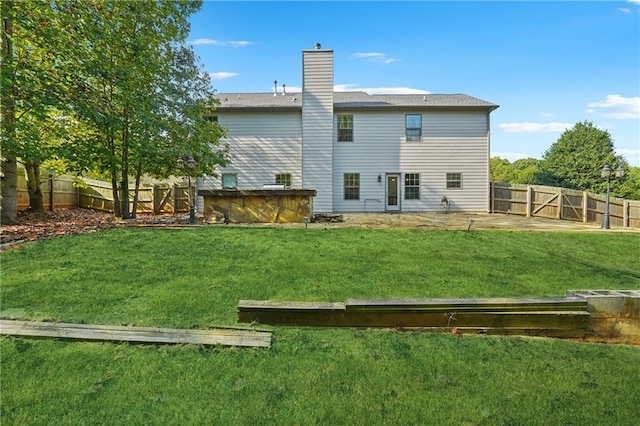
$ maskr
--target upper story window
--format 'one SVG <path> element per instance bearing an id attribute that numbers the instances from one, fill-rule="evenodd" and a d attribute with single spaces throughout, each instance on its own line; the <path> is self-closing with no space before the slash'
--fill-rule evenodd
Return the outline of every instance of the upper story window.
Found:
<path id="1" fill-rule="evenodd" d="M 359 187 L 360 189 L 359 180 L 359 173 L 344 173 L 344 200 L 359 200 Z"/>
<path id="2" fill-rule="evenodd" d="M 422 114 L 407 114 L 405 117 L 406 137 L 406 141 L 422 141 Z"/>
<path id="3" fill-rule="evenodd" d="M 222 187 L 225 188 L 237 188 L 237 175 L 232 173 L 223 173 L 222 176 Z"/>
<path id="4" fill-rule="evenodd" d="M 338 129 L 338 142 L 353 142 L 353 115 L 337 115 Z"/>
<path id="5" fill-rule="evenodd" d="M 406 173 L 404 181 L 405 185 L 404 196 L 405 200 L 420 200 L 420 174 L 414 173 Z"/>
<path id="6" fill-rule="evenodd" d="M 446 188 L 449 189 L 462 189 L 462 173 L 446 173 Z"/>
<path id="7" fill-rule="evenodd" d="M 285 185 L 287 188 L 291 186 L 291 176 L 290 172 L 285 174 L 276 174 L 275 177 L 275 184 Z"/>

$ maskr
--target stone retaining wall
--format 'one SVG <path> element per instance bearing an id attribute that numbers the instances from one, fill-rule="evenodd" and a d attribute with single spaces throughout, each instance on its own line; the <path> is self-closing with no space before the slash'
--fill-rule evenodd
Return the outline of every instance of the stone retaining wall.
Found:
<path id="1" fill-rule="evenodd" d="M 200 190 L 197 195 L 204 197 L 204 220 L 209 223 L 223 222 L 228 223 L 301 223 L 310 219 L 313 211 L 313 199 L 316 190 L 299 189 L 269 190 L 248 190 L 222 189 L 220 190 Z"/>

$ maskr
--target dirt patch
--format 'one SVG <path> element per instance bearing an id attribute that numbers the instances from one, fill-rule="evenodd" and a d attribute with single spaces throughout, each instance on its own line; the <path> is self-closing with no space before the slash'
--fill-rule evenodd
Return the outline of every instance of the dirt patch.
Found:
<path id="1" fill-rule="evenodd" d="M 61 209 L 52 211 L 36 212 L 22 211 L 18 213 L 18 224 L 0 226 L 0 250 L 27 242 L 82 233 L 90 233 L 113 228 L 127 226 L 136 226 L 155 225 L 168 226 L 185 225 L 189 223 L 188 214 L 153 216 L 147 215 L 129 220 L 114 219 L 113 214 L 85 209 Z"/>
<path id="2" fill-rule="evenodd" d="M 386 213 L 344 214 L 342 223 L 321 224 L 330 227 L 348 227 L 381 228 L 390 227 L 459 230 L 507 230 L 530 231 L 601 231 L 599 224 L 542 218 L 527 217 L 514 215 L 479 213 L 432 213 L 414 213 L 392 214 Z M 640 229 L 624 228 L 616 228 L 606 232 L 640 232 Z"/>

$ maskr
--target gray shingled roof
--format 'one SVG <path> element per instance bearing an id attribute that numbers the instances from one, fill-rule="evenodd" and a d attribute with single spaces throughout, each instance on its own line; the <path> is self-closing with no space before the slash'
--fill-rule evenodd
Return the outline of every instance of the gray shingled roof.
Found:
<path id="1" fill-rule="evenodd" d="M 369 109 L 379 110 L 390 109 L 442 109 L 482 109 L 491 110 L 496 109 L 498 105 L 463 94 L 398 94 L 370 95 L 365 92 L 334 92 L 334 109 L 339 110 L 356 109 L 354 110 Z M 301 109 L 302 93 L 298 92 L 284 95 L 280 94 L 276 96 L 272 93 L 221 93 L 215 97 L 221 102 L 217 110 L 234 110 L 239 109 L 244 110 L 263 109 L 294 110 Z"/>

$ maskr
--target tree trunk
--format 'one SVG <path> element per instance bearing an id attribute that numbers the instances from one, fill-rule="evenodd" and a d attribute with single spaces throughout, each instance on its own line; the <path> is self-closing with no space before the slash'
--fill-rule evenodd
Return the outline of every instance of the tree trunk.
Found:
<path id="1" fill-rule="evenodd" d="M 132 218 L 136 218 L 139 199 L 139 191 L 142 171 L 142 167 L 140 163 L 136 168 L 135 187 L 133 204 L 132 213 Z"/>
<path id="2" fill-rule="evenodd" d="M 1 181 L 1 193 L 2 197 L 1 202 L 1 212 L 0 223 L 3 225 L 13 224 L 17 223 L 17 162 L 15 158 L 9 157 L 2 160 L 1 167 L 2 176 Z"/>
<path id="3" fill-rule="evenodd" d="M 122 188 L 121 199 L 121 215 L 122 219 L 130 219 L 131 217 L 129 206 L 130 201 L 128 188 L 129 184 L 129 180 L 127 175 L 125 175 L 123 170 Z"/>
<path id="4" fill-rule="evenodd" d="M 119 196 L 120 189 L 116 168 L 112 166 L 111 171 L 111 179 L 112 189 L 113 201 L 114 217 L 121 217 L 120 202 L 120 194 Z"/>
<path id="5" fill-rule="evenodd" d="M 122 134 L 122 142 L 121 163 L 122 185 L 122 204 L 121 211 L 123 219 L 130 219 L 131 217 L 129 206 L 130 201 L 128 188 L 129 184 L 128 150 L 128 125 L 125 124 Z"/>
<path id="6" fill-rule="evenodd" d="M 13 2 L 3 2 L 2 43 L 3 80 L 3 85 L 7 84 L 5 94 L 0 101 L 0 108 L 2 120 L 3 139 L 15 140 L 15 94 L 14 79 L 7 78 L 13 66 L 13 49 L 12 42 L 13 28 L 12 24 Z M 15 156 L 4 149 L 2 153 L 0 180 L 1 191 L 0 210 L 0 224 L 12 224 L 17 223 L 17 162 Z"/>
<path id="7" fill-rule="evenodd" d="M 29 197 L 29 210 L 39 212 L 44 210 L 44 199 L 43 194 L 40 188 L 41 183 L 40 174 L 40 165 L 36 163 L 27 163 L 25 166 L 27 173 L 27 189 Z"/>
<path id="8" fill-rule="evenodd" d="M 111 179 L 113 202 L 113 209 L 114 217 L 121 217 L 120 202 L 120 188 L 118 178 L 118 173 L 117 168 L 115 162 L 115 143 L 113 134 L 110 128 L 106 131 L 107 135 L 107 145 L 109 149 L 110 153 L 110 160 L 109 158 Z"/>

